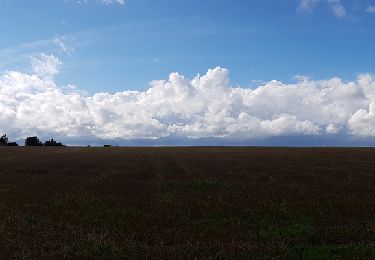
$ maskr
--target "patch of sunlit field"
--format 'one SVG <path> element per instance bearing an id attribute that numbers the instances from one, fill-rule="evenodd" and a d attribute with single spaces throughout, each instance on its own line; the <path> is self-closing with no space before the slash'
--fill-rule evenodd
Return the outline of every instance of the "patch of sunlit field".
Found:
<path id="1" fill-rule="evenodd" d="M 128 258 L 132 259 L 155 258 L 169 259 L 280 258 L 284 259 L 359 258 L 375 258 L 375 149 L 357 148 L 249 148 L 242 147 L 120 148 L 46 148 L 0 147 L 0 256 L 4 258 L 32 259 L 39 258 Z"/>

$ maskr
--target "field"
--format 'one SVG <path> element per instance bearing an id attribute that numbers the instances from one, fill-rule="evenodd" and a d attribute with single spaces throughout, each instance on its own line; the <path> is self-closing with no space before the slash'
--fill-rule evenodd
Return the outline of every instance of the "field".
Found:
<path id="1" fill-rule="evenodd" d="M 357 148 L 211 148 L 196 147 L 190 148 L 26 148 L 0 148 L 0 257 L 28 259 L 43 258 L 75 258 L 180 259 L 275 258 L 280 259 L 375 258 L 375 149 Z"/>

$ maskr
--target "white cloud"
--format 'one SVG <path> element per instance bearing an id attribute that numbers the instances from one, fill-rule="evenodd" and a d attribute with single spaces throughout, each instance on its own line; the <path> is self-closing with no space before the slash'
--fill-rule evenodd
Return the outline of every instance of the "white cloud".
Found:
<path id="1" fill-rule="evenodd" d="M 102 3 L 107 4 L 112 4 L 116 3 L 114 4 L 118 4 L 122 5 L 125 4 L 125 0 L 101 0 Z"/>
<path id="2" fill-rule="evenodd" d="M 365 74 L 358 76 L 357 81 L 345 82 L 338 78 L 323 80 L 312 80 L 305 77 L 293 84 L 287 84 L 277 81 L 272 81 L 253 89 L 230 86 L 229 71 L 219 67 L 209 70 L 204 76 L 197 76 L 190 80 L 177 73 L 172 73 L 167 80 L 152 81 L 147 91 L 126 91 L 115 93 L 97 93 L 93 95 L 84 94 L 72 86 L 58 86 L 53 79 L 61 63 L 58 58 L 52 55 L 43 54 L 33 59 L 34 74 L 25 74 L 13 70 L 0 76 L 0 132 L 6 133 L 15 138 L 22 138 L 27 135 L 38 134 L 44 136 L 50 134 L 62 136 L 84 138 L 112 138 L 135 139 L 141 138 L 180 137 L 186 138 L 215 137 L 252 139 L 292 135 L 302 135 L 329 136 L 343 134 L 365 137 L 375 136 L 375 75 Z"/>
<path id="3" fill-rule="evenodd" d="M 61 64 L 61 62 L 58 58 L 53 55 L 47 55 L 43 53 L 41 55 L 34 57 L 32 57 L 32 68 L 36 75 L 43 78 L 48 77 L 48 78 L 52 77 L 58 73 L 59 71 L 58 69 Z"/>
<path id="4" fill-rule="evenodd" d="M 301 0 L 299 7 L 300 10 L 311 10 L 316 3 L 320 1 L 321 0 Z"/>
<path id="5" fill-rule="evenodd" d="M 317 4 L 322 2 L 328 4 L 332 10 L 335 16 L 340 17 L 345 17 L 347 13 L 345 8 L 344 7 L 341 2 L 341 0 L 302 0 L 300 1 L 299 10 L 302 11 L 311 11 L 315 6 Z"/>
<path id="6" fill-rule="evenodd" d="M 123 5 L 125 4 L 125 0 L 94 0 L 97 2 L 108 5 L 113 4 Z M 76 0 L 76 3 L 81 4 L 86 4 L 90 2 L 90 0 Z M 67 0 L 62 0 L 65 1 L 69 1 Z"/>
<path id="7" fill-rule="evenodd" d="M 53 40 L 53 42 L 61 51 L 62 52 L 70 56 L 71 55 L 75 52 L 75 49 L 71 46 L 69 46 L 66 42 L 66 37 L 64 36 L 60 36 L 62 37 L 55 37 Z"/>
<path id="8" fill-rule="evenodd" d="M 4 67 L 6 70 L 6 66 L 22 63 L 29 60 L 31 56 L 38 56 L 41 52 L 45 52 L 71 56 L 75 51 L 74 46 L 80 47 L 89 44 L 90 40 L 84 39 L 84 37 L 88 35 L 82 32 L 82 36 L 78 34 L 74 35 L 68 35 L 45 39 L 36 41 L 28 42 L 23 43 L 19 45 L 3 49 L 0 49 L 0 67 Z"/>
<path id="9" fill-rule="evenodd" d="M 342 4 L 341 4 L 340 0 L 330 0 L 329 2 L 331 5 L 333 11 L 335 15 L 335 16 L 339 17 L 343 17 L 346 16 L 346 10 Z"/>
<path id="10" fill-rule="evenodd" d="M 375 13 L 375 6 L 368 6 L 366 10 L 366 12 L 371 13 Z"/>

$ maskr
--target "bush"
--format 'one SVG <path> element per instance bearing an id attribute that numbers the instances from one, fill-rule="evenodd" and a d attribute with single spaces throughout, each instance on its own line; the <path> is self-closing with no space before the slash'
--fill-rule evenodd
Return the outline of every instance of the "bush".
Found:
<path id="1" fill-rule="evenodd" d="M 40 141 L 38 137 L 34 136 L 35 137 L 27 137 L 25 141 L 25 146 L 43 146 L 43 145 Z"/>

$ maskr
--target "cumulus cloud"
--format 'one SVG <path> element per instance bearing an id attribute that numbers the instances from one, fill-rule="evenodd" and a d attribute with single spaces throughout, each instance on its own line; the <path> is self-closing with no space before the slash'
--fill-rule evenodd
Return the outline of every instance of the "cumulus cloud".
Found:
<path id="1" fill-rule="evenodd" d="M 217 137 L 251 139 L 296 135 L 317 136 L 329 136 L 343 134 L 364 137 L 375 136 L 375 75 L 361 74 L 355 81 L 345 82 L 338 78 L 323 80 L 311 80 L 306 77 L 300 77 L 296 83 L 288 84 L 277 81 L 272 81 L 253 89 L 237 87 L 231 87 L 228 70 L 220 67 L 208 70 L 206 74 L 188 79 L 178 73 L 172 73 L 167 80 L 152 81 L 147 91 L 126 91 L 115 93 L 97 93 L 93 95 L 85 94 L 74 86 L 58 86 L 52 77 L 57 74 L 61 61 L 53 55 L 43 54 L 33 58 L 33 73 L 27 74 L 16 71 L 10 71 L 0 76 L 0 131 L 19 138 L 29 134 L 52 135 L 81 138 L 124 139 L 138 139 L 142 138 L 155 139 L 164 137 L 187 138 Z"/>
<path id="2" fill-rule="evenodd" d="M 324 4 L 324 2 L 328 4 L 332 10 L 335 16 L 339 17 L 343 17 L 346 16 L 347 13 L 345 7 L 342 5 L 341 0 L 302 0 L 300 1 L 299 10 L 302 11 L 308 11 L 312 10 L 315 6 L 317 4 L 323 2 Z"/>

